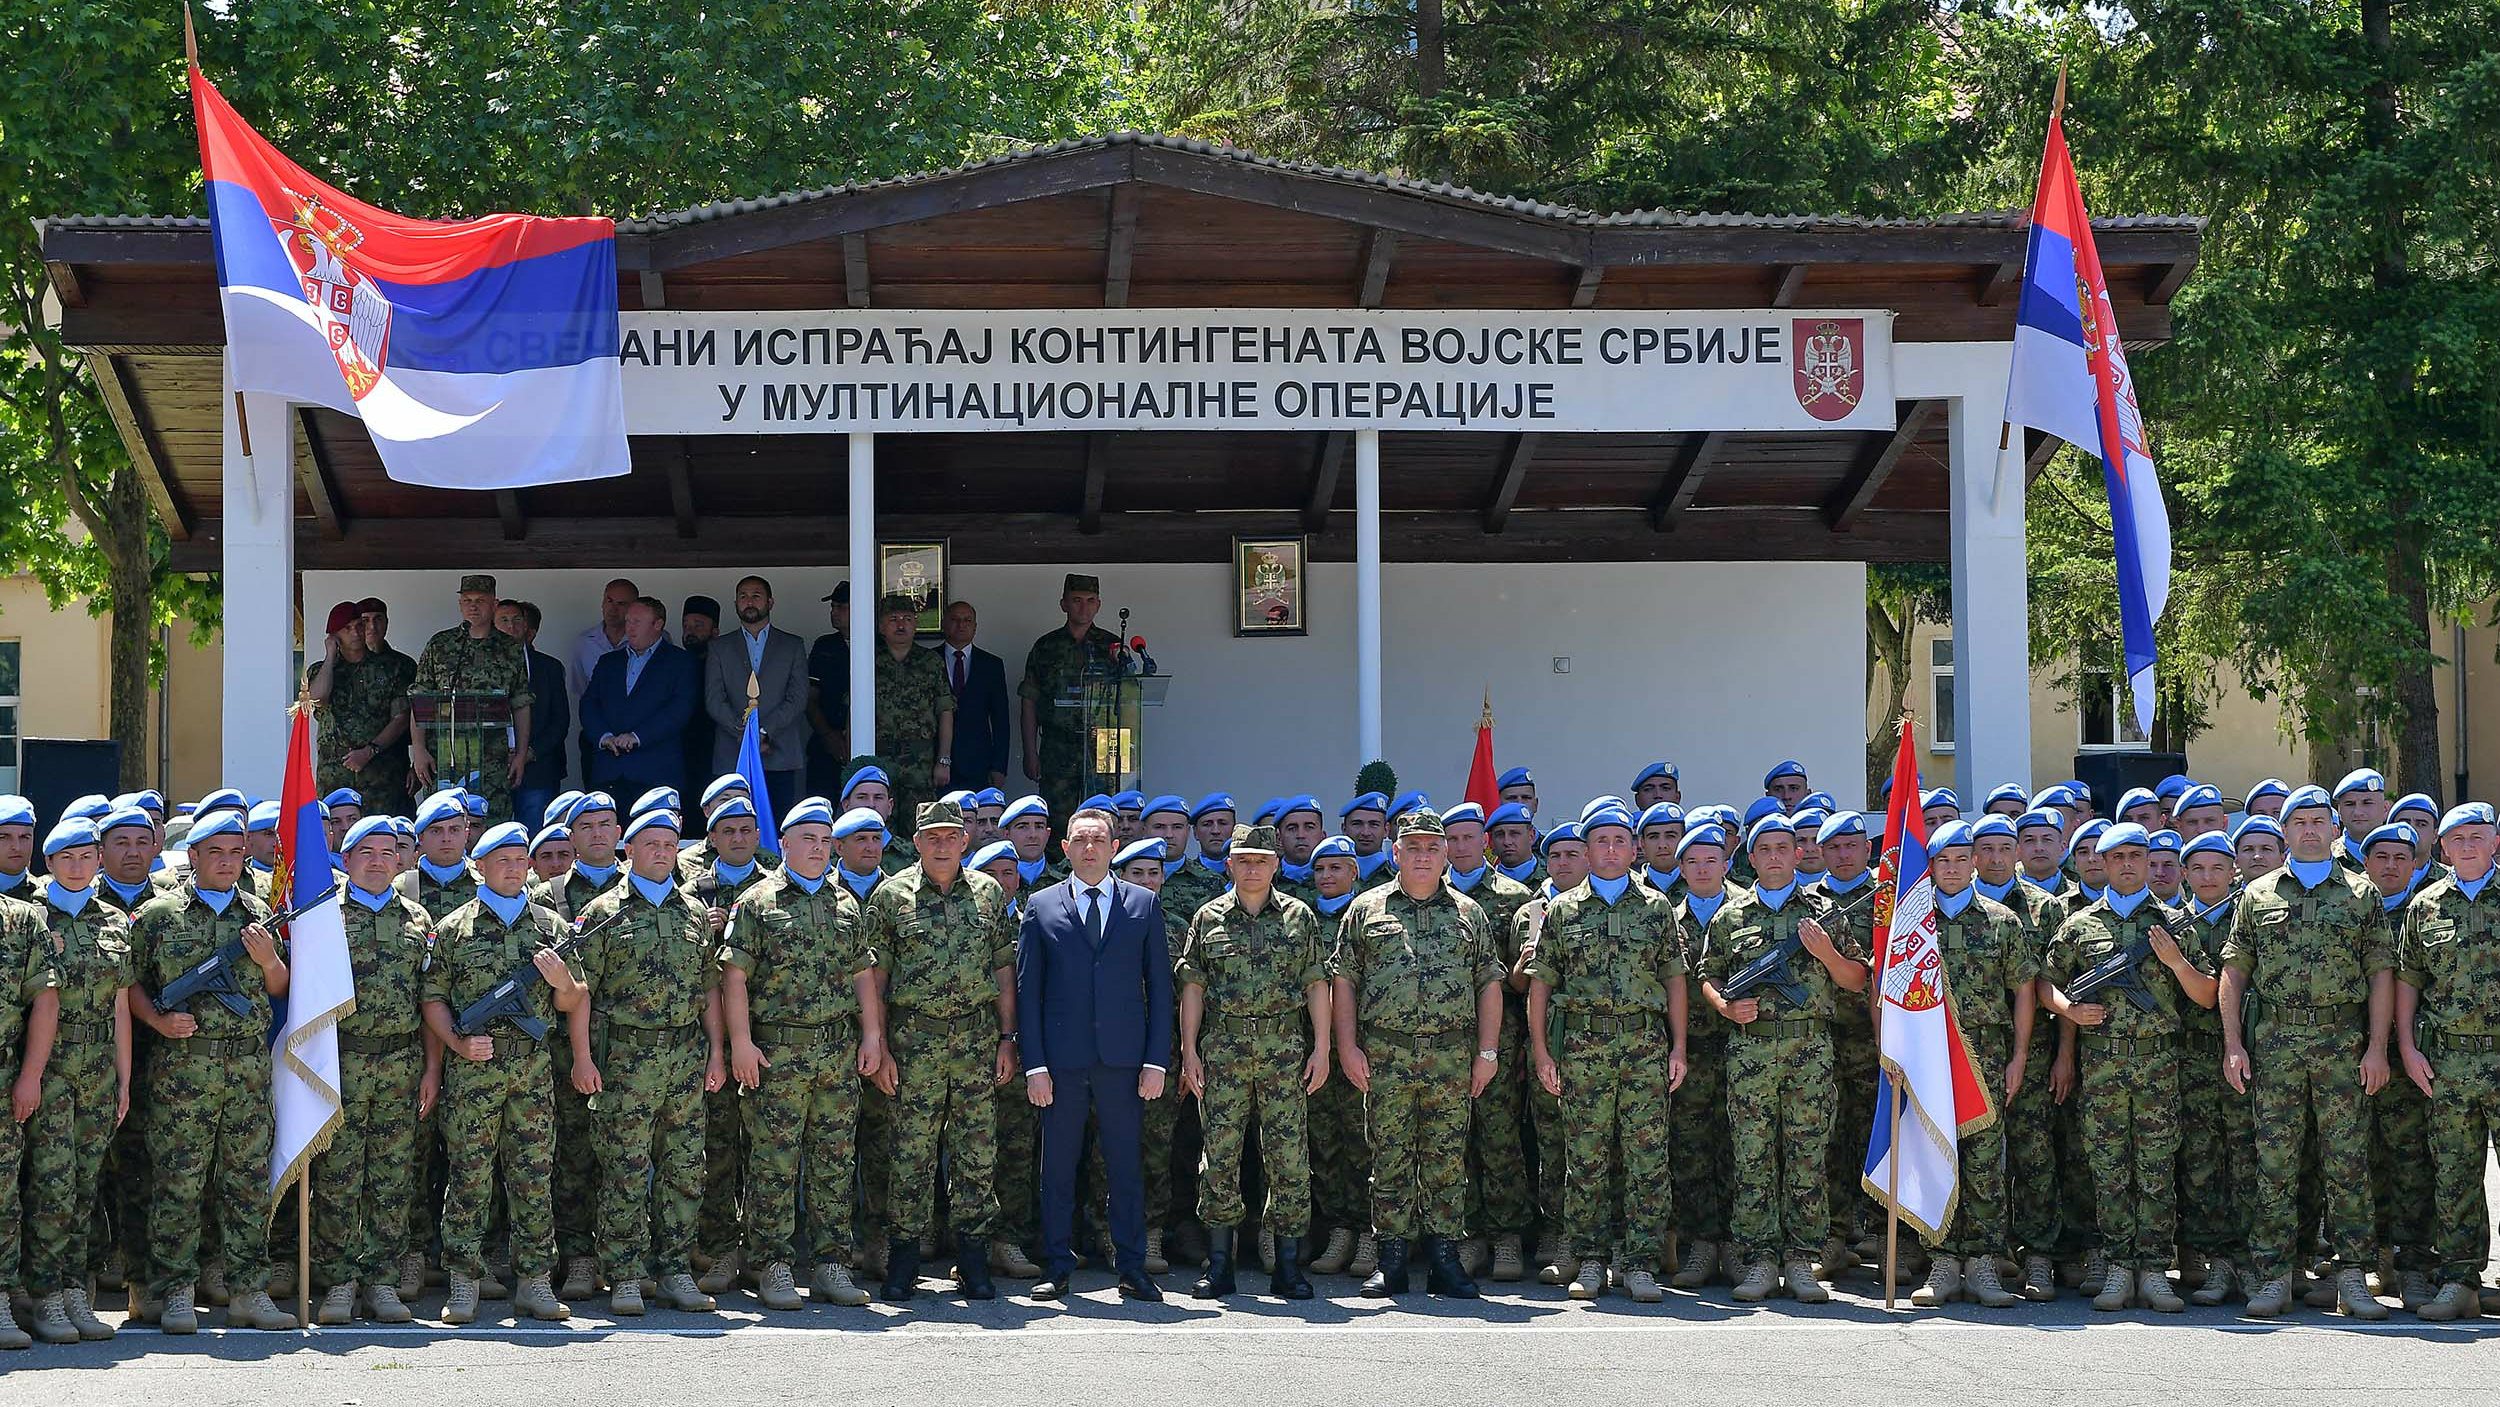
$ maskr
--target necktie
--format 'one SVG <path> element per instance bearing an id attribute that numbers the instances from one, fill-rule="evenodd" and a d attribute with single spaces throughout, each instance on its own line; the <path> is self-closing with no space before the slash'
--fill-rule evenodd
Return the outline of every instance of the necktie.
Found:
<path id="1" fill-rule="evenodd" d="M 1105 935 L 1101 892 L 1095 889 L 1087 889 L 1087 900 L 1086 927 L 1090 942 L 1098 948 L 1103 944 Z"/>
<path id="2" fill-rule="evenodd" d="M 959 698 L 966 688 L 966 677 L 965 652 L 958 649 L 952 651 L 953 663 L 951 686 L 953 693 Z"/>

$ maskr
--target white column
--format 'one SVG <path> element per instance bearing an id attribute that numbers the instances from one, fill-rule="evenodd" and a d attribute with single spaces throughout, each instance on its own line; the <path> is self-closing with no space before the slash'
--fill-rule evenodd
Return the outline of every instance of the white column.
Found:
<path id="1" fill-rule="evenodd" d="M 851 623 L 848 635 L 849 713 L 848 728 L 853 756 L 875 752 L 875 689 L 872 651 L 876 648 L 877 601 L 880 590 L 876 548 L 874 462 L 875 437 L 872 433 L 854 432 L 848 435 L 848 511 Z M 909 818 L 897 818 L 897 824 L 908 828 Z"/>
<path id="2" fill-rule="evenodd" d="M 2031 677 L 2029 653 L 2024 471 L 2019 449 L 2007 451 L 2000 466 L 1998 450 L 2008 358 L 2001 345 L 1987 345 L 1960 369 L 1961 394 L 1950 402 L 1950 509 L 1957 791 L 1967 807 L 1975 807 L 1988 788 L 2011 781 L 2031 786 Z"/>
<path id="3" fill-rule="evenodd" d="M 239 420 L 235 393 L 220 396 L 225 413 L 222 471 L 223 682 L 221 783 L 257 796 L 276 797 L 281 791 L 288 730 L 287 708 L 296 694 L 292 418 L 280 399 L 256 393 L 244 395 Z"/>
<path id="4" fill-rule="evenodd" d="M 1356 545 L 1357 750 L 1358 766 L 1383 757 L 1380 443 L 1378 430 L 1364 429 L 1355 431 Z"/>

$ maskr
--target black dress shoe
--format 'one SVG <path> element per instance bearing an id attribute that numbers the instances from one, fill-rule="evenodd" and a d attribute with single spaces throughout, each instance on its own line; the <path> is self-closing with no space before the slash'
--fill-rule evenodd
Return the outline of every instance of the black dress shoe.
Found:
<path id="1" fill-rule="evenodd" d="M 1119 1279 L 1119 1292 L 1124 1299 L 1158 1303 L 1164 1301 L 1164 1294 L 1152 1279 L 1141 1273 L 1123 1273 Z"/>
<path id="2" fill-rule="evenodd" d="M 880 1290 L 882 1298 L 890 1302 L 909 1301 L 916 1294 L 920 1261 L 918 1236 L 895 1235 L 888 1239 L 887 1273 Z"/>
<path id="3" fill-rule="evenodd" d="M 1072 1274 L 1062 1274 L 1054 1272 L 1046 1272 L 1043 1278 L 1036 1282 L 1028 1292 L 1031 1297 L 1038 1300 L 1058 1300 L 1064 1298 L 1072 1287 Z"/>

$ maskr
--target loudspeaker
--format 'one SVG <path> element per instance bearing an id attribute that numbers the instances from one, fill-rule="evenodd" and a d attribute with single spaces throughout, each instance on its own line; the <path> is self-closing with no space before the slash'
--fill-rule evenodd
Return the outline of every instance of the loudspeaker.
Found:
<path id="1" fill-rule="evenodd" d="M 108 739 L 73 739 L 31 738 L 21 740 L 20 788 L 36 809 L 39 823 L 38 838 L 78 798 L 92 794 L 114 795 L 119 792 L 119 742 Z"/>
<path id="2" fill-rule="evenodd" d="M 2175 752 L 2093 752 L 2074 755 L 2075 777 L 2091 787 L 2095 816 L 2116 820 L 2116 801 L 2126 790 L 2135 787 L 2153 788 L 2163 777 L 2186 771 L 2186 755 Z"/>

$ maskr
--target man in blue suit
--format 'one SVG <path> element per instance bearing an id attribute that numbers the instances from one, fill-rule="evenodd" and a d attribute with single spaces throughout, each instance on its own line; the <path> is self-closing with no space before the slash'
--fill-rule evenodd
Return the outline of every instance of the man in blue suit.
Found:
<path id="1" fill-rule="evenodd" d="M 1046 1277 L 1031 1292 L 1038 1299 L 1065 1295 L 1077 1260 L 1072 1249 L 1077 1172 L 1089 1115 L 1095 1120 L 1109 1191 L 1110 1216 L 1121 1295 L 1157 1302 L 1164 1296 L 1144 1269 L 1145 1223 L 1140 1132 L 1145 1101 L 1163 1096 L 1174 1024 L 1172 977 L 1159 900 L 1153 892 L 1110 877 L 1115 818 L 1104 810 L 1084 809 L 1071 816 L 1063 846 L 1071 876 L 1029 894 L 1017 952 L 1017 1009 L 1029 1099 L 1043 1110 L 1041 1216 Z"/>
<path id="2" fill-rule="evenodd" d="M 581 701 L 581 728 L 591 745 L 589 783 L 599 789 L 632 794 L 657 786 L 677 786 L 684 763 L 683 735 L 697 708 L 697 673 L 691 656 L 662 637 L 663 606 L 652 598 L 639 598 L 627 608 L 624 645 L 599 657 Z"/>
<path id="3" fill-rule="evenodd" d="M 940 663 L 956 702 L 951 771 L 954 785 L 976 789 L 986 786 L 1005 787 L 1009 758 L 1009 695 L 1001 658 L 973 644 L 977 630 L 977 615 L 971 603 L 959 600 L 948 604 L 943 615 Z"/>

